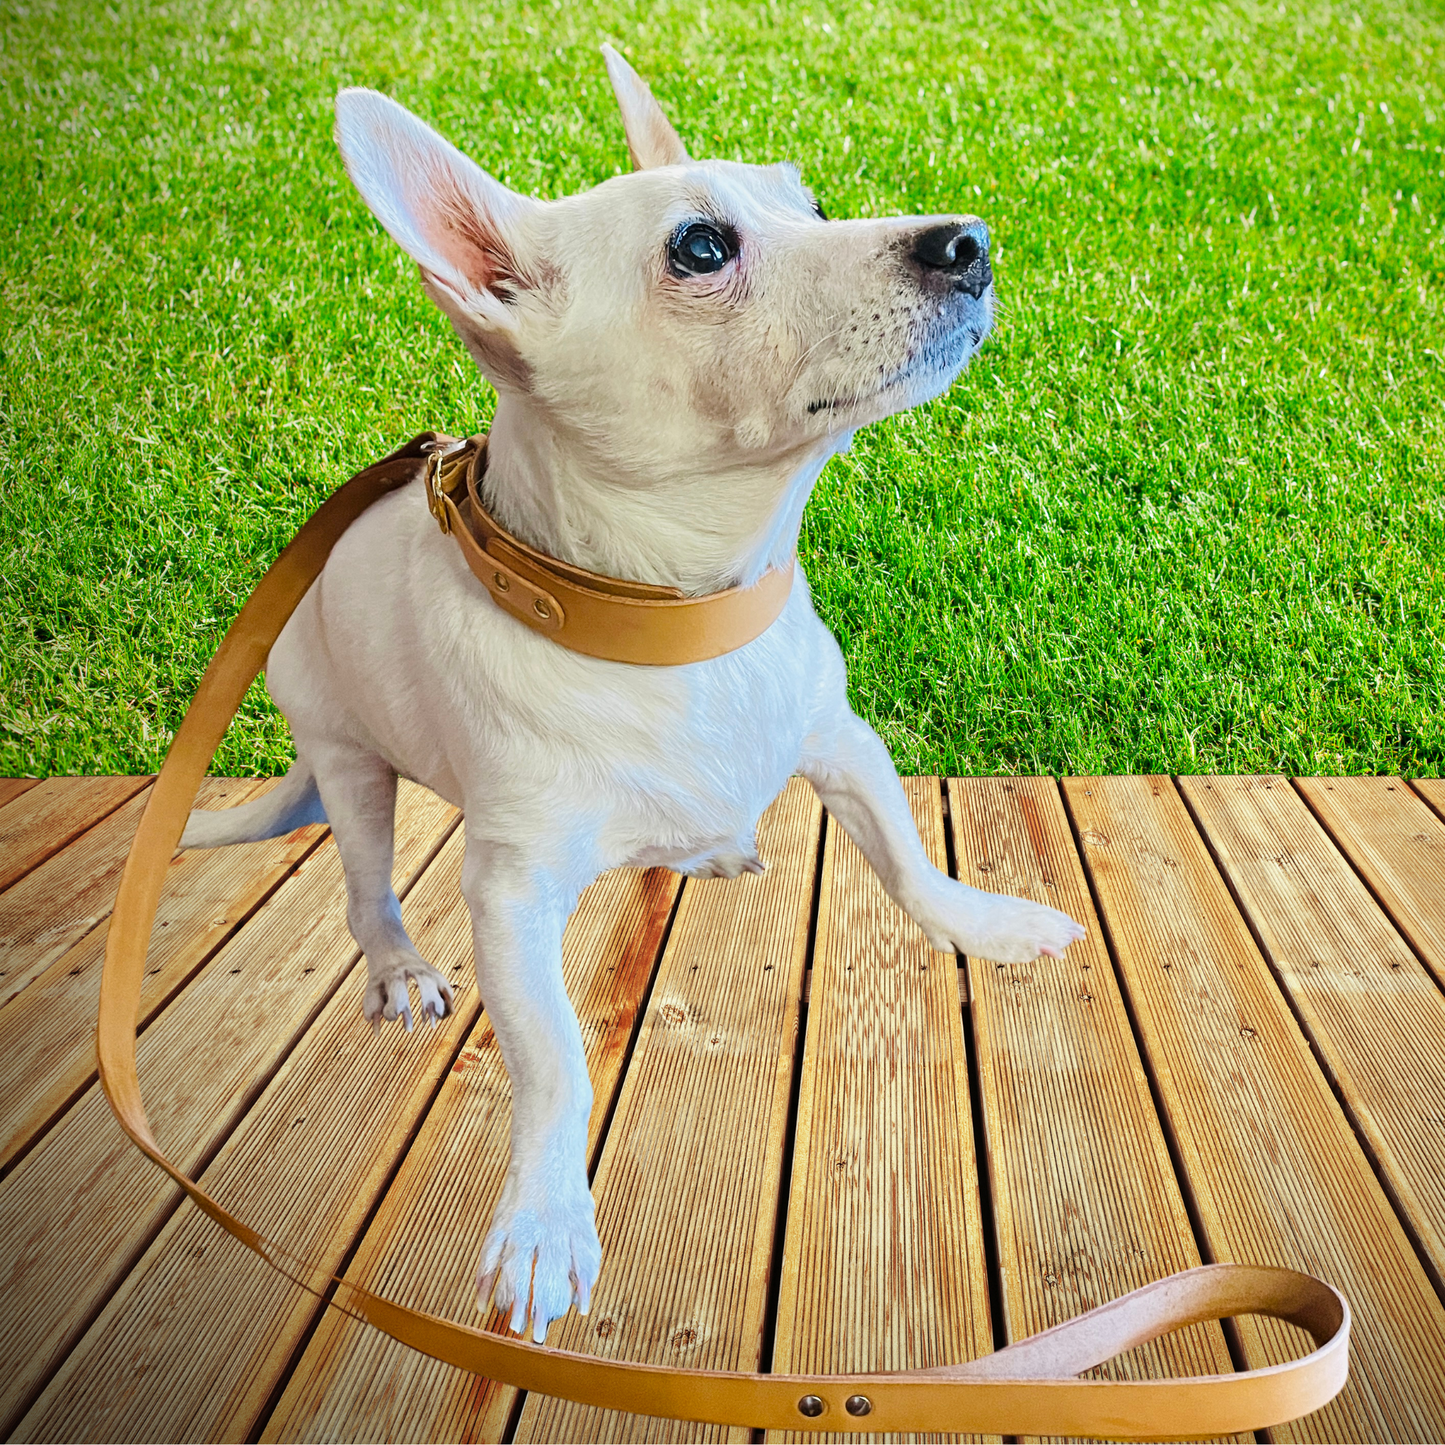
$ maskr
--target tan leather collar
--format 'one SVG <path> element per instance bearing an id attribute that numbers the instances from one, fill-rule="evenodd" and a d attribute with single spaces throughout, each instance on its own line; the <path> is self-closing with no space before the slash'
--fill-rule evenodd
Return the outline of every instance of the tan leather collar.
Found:
<path id="1" fill-rule="evenodd" d="M 715 658 L 753 641 L 777 619 L 791 592 L 795 562 L 768 572 L 755 585 L 690 598 L 677 589 L 603 576 L 550 557 L 510 534 L 487 510 L 480 497 L 479 482 L 485 471 L 487 438 L 481 434 L 462 441 L 441 437 L 434 443 L 426 476 L 428 504 L 443 532 L 454 535 L 471 570 L 500 607 L 533 630 L 574 651 L 609 660 L 643 665 L 677 665 Z"/>

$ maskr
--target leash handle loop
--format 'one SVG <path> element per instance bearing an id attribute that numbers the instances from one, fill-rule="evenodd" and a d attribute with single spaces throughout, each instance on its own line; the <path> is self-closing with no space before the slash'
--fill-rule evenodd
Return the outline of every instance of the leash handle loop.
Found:
<path id="1" fill-rule="evenodd" d="M 168 866 L 213 754 L 276 638 L 350 524 L 381 497 L 411 482 L 424 481 L 430 506 L 442 469 L 433 459 L 453 451 L 452 439 L 426 432 L 337 490 L 299 531 L 252 593 L 212 659 L 151 791 L 124 869 L 107 939 L 96 1040 L 102 1089 L 124 1132 L 214 1220 L 299 1286 L 418 1350 L 491 1379 L 600 1408 L 723 1425 L 783 1430 L 1066 1435 L 1119 1439 L 1159 1439 L 1242 1432 L 1284 1423 L 1321 1407 L 1343 1388 L 1348 1374 L 1349 1308 L 1342 1294 L 1318 1279 L 1287 1269 L 1227 1264 L 1208 1265 L 1169 1276 L 980 1360 L 928 1370 L 829 1377 L 668 1369 L 554 1349 L 443 1319 L 382 1298 L 261 1236 L 223 1207 L 165 1156 L 146 1118 L 136 1071 L 135 1031 L 150 936 Z M 1123 1382 L 1074 1377 L 1122 1351 L 1194 1322 L 1264 1312 L 1308 1330 L 1317 1348 L 1291 1362 L 1231 1375 Z"/>

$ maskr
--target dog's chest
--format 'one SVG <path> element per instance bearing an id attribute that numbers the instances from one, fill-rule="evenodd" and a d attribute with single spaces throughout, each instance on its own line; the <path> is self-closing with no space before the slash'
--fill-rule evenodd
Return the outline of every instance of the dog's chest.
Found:
<path id="1" fill-rule="evenodd" d="M 820 630 L 805 596 L 752 645 L 712 662 L 677 668 L 624 667 L 577 657 L 534 635 L 510 633 L 506 643 L 525 650 L 526 666 L 499 668 L 500 655 L 489 646 L 477 659 L 467 732 L 487 756 L 490 785 L 466 787 L 469 815 L 479 794 L 508 808 L 538 805 L 592 834 L 595 867 L 664 864 L 684 871 L 733 876 L 755 860 L 754 833 L 758 819 L 797 767 L 813 715 L 817 670 L 811 657 Z M 498 795 L 498 773 L 512 780 L 506 805 Z"/>
<path id="2" fill-rule="evenodd" d="M 686 871 L 733 876 L 755 859 L 754 834 L 758 819 L 797 766 L 808 722 L 807 689 L 795 665 L 780 665 L 780 658 L 734 658 L 697 668 L 630 671 L 635 675 L 619 682 L 614 672 L 573 693 L 566 719 L 556 719 L 541 751 L 551 759 L 565 757 L 579 800 L 586 799 L 597 822 L 602 866 L 664 864 Z"/>
<path id="3" fill-rule="evenodd" d="M 755 831 L 760 816 L 797 766 L 804 730 L 800 698 L 785 687 L 773 689 L 765 684 L 744 694 L 735 689 L 698 689 L 685 707 L 660 709 L 655 726 L 643 728 L 609 756 L 606 786 L 608 822 L 604 830 L 610 861 L 639 865 L 663 864 L 703 876 L 734 876 L 756 861 Z"/>

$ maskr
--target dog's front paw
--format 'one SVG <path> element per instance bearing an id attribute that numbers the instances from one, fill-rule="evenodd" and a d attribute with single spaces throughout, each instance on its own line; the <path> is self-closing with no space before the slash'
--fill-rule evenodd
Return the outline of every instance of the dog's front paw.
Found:
<path id="1" fill-rule="evenodd" d="M 766 867 L 755 850 L 748 852 L 734 849 L 719 851 L 700 859 L 692 860 L 678 868 L 687 877 L 697 879 L 711 879 L 716 878 L 735 879 L 746 873 L 761 875 L 766 872 Z"/>
<path id="2" fill-rule="evenodd" d="M 960 953 L 1001 963 L 1028 962 L 1042 955 L 1059 959 L 1068 945 L 1085 937 L 1085 929 L 1072 918 L 1056 909 L 1019 898 L 985 893 L 955 884 L 946 899 L 936 901 L 924 917 L 919 918 L 931 945 L 940 951 Z"/>
<path id="3" fill-rule="evenodd" d="M 526 1188 L 505 1189 L 483 1247 L 477 1278 L 478 1309 L 485 1313 L 493 1301 L 499 1310 L 510 1310 L 510 1328 L 521 1335 L 530 1324 L 533 1340 L 543 1343 L 550 1323 L 564 1314 L 575 1299 L 580 1314 L 586 1315 L 601 1263 L 601 1248 L 595 1225 L 593 1200 L 584 1182 L 564 1198 L 547 1197 Z"/>
<path id="4" fill-rule="evenodd" d="M 398 955 L 378 961 L 368 958 L 368 982 L 363 1003 L 363 1015 L 377 1032 L 384 1018 L 387 1022 L 401 1016 L 407 1033 L 413 1028 L 408 980 L 415 981 L 419 991 L 422 1013 L 433 1025 L 453 1010 L 454 998 L 451 985 L 439 971 L 415 953 Z"/>

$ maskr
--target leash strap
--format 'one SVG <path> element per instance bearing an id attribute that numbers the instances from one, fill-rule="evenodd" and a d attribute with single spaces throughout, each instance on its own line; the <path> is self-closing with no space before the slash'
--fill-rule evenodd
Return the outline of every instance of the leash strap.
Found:
<path id="1" fill-rule="evenodd" d="M 610 578 L 545 555 L 508 532 L 486 509 L 478 487 L 486 465 L 486 436 L 476 436 L 464 442 L 439 441 L 427 474 L 428 504 L 443 531 L 454 536 L 473 573 L 503 611 L 566 648 L 598 658 L 642 665 L 679 665 L 714 658 L 754 640 L 776 620 L 791 593 L 795 563 L 769 571 L 755 584 L 691 598 L 677 589 Z"/>
<path id="2" fill-rule="evenodd" d="M 1344 1297 L 1321 1280 L 1287 1269 L 1227 1264 L 1205 1266 L 1172 1275 L 978 1361 L 900 1373 L 817 1376 L 686 1370 L 595 1358 L 448 1321 L 389 1301 L 269 1241 L 231 1214 L 167 1158 L 150 1130 L 135 1069 L 135 1030 L 149 940 L 166 872 L 211 757 L 276 638 L 350 523 L 383 495 L 426 476 L 441 438 L 428 432 L 354 477 L 330 497 L 301 529 L 248 599 L 209 665 L 154 784 L 126 864 L 109 928 L 96 1039 L 100 1081 L 122 1129 L 213 1220 L 295 1282 L 323 1300 L 428 1355 L 499 1382 L 601 1408 L 717 1424 L 789 1431 L 971 1433 L 1149 1439 L 1243 1432 L 1279 1424 L 1316 1410 L 1336 1395 L 1347 1380 L 1350 1313 Z M 1250 1313 L 1276 1316 L 1309 1332 L 1317 1348 L 1288 1363 L 1232 1375 L 1122 1382 L 1074 1377 L 1121 1352 L 1192 1323 Z"/>

